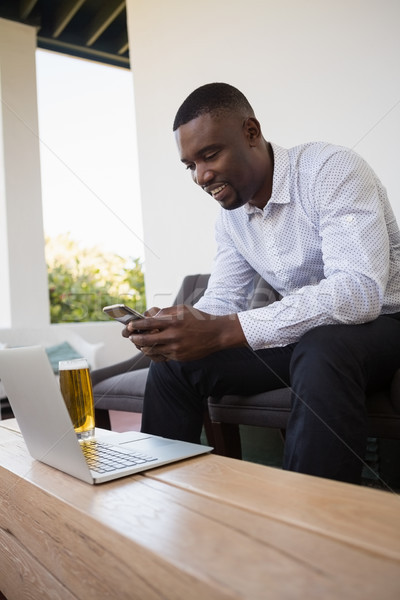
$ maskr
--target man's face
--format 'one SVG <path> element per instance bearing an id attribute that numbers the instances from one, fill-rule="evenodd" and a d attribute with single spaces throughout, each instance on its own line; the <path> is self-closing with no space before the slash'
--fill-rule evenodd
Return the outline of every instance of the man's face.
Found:
<path id="1" fill-rule="evenodd" d="M 251 142 L 248 123 L 252 119 L 246 119 L 236 114 L 213 116 L 209 114 L 204 114 L 179 127 L 175 133 L 181 160 L 191 172 L 193 180 L 217 201 L 224 209 L 231 210 L 238 208 L 248 202 L 256 204 L 255 197 L 261 186 L 265 173 L 261 175 L 256 155 L 255 146 Z"/>

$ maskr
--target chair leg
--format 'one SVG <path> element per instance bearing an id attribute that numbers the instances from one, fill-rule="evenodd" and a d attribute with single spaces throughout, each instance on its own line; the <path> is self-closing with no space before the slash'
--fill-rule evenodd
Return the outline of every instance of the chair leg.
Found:
<path id="1" fill-rule="evenodd" d="M 2 398 L 0 401 L 0 420 L 4 420 L 12 418 L 14 418 L 14 415 L 8 400 L 7 398 Z"/>
<path id="2" fill-rule="evenodd" d="M 101 409 L 95 408 L 95 426 L 104 429 L 111 430 L 111 423 L 109 413 L 109 411 L 105 409 Z"/>
<path id="3" fill-rule="evenodd" d="M 239 426 L 233 424 L 217 422 L 212 422 L 213 438 L 214 436 L 215 453 L 224 456 L 240 459 L 242 458 L 241 444 Z"/>
<path id="4" fill-rule="evenodd" d="M 204 414 L 203 423 L 204 429 L 208 443 L 209 446 L 215 447 L 214 433 L 211 420 L 208 412 L 208 408 L 206 407 Z"/>

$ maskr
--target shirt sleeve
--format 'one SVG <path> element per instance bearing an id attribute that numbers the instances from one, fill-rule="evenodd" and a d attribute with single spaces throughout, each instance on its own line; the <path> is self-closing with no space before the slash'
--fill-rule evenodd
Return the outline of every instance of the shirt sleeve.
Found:
<path id="1" fill-rule="evenodd" d="M 372 170 L 357 154 L 344 150 L 329 157 L 316 174 L 309 190 L 311 201 L 314 206 L 323 259 L 324 278 L 290 293 L 281 300 L 265 307 L 254 310 L 240 311 L 238 316 L 247 341 L 253 349 L 281 346 L 297 341 L 306 331 L 319 325 L 336 324 L 355 324 L 373 320 L 380 314 L 389 274 L 389 239 L 384 214 L 382 191 Z"/>
<path id="2" fill-rule="evenodd" d="M 222 208 L 216 221 L 215 232 L 217 250 L 207 290 L 201 299 L 195 304 L 195 308 L 210 314 L 221 316 L 247 310 L 253 292 L 255 271 L 237 250 L 231 238 L 225 229 L 222 217 Z"/>

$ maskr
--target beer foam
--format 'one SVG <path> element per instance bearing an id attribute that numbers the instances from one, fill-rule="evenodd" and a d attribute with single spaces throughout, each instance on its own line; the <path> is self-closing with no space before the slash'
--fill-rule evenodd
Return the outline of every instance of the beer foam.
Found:
<path id="1" fill-rule="evenodd" d="M 87 369 L 88 367 L 88 363 L 87 359 L 83 358 L 77 358 L 79 359 L 75 359 L 60 361 L 59 364 L 59 370 L 72 370 Z"/>

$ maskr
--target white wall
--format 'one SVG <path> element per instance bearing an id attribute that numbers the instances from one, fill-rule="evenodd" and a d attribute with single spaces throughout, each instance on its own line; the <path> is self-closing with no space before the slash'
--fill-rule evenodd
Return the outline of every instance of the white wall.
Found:
<path id="1" fill-rule="evenodd" d="M 180 0 L 127 0 L 130 50 L 134 80 L 146 255 L 146 283 L 149 304 L 167 305 L 172 299 L 184 274 L 210 271 L 214 248 L 213 225 L 217 210 L 216 203 L 193 184 L 179 161 L 172 132 L 172 120 L 181 102 L 197 86 L 214 81 L 224 81 L 239 87 L 247 96 L 262 124 L 265 137 L 287 148 L 310 140 L 324 140 L 352 147 L 369 161 L 387 188 L 400 223 L 399 145 L 400 133 L 400 3 L 395 0 L 270 0 L 204 0 L 200 3 Z"/>

